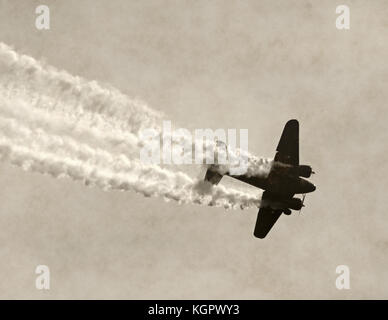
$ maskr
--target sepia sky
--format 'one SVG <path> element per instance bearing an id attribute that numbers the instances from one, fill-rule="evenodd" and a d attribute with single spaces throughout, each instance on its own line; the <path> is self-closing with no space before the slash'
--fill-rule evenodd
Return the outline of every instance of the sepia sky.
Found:
<path id="1" fill-rule="evenodd" d="M 123 1 L 82 0 L 44 1 L 50 7 L 51 29 L 39 31 L 35 27 L 35 9 L 42 1 L 22 1 L 0 0 L 0 41 L 12 46 L 18 51 L 85 78 L 112 85 L 131 97 L 140 98 L 175 124 L 193 130 L 197 128 L 249 129 L 249 151 L 259 156 L 273 157 L 283 126 L 288 119 L 297 118 L 300 123 L 300 162 L 310 164 L 317 173 L 312 179 L 318 191 L 307 195 L 303 212 L 280 218 L 266 239 L 262 240 L 252 237 L 257 210 L 253 209 L 242 211 L 194 205 L 180 205 L 128 192 L 106 192 L 71 181 L 27 172 L 6 163 L 0 165 L 0 273 L 0 298 L 67 299 L 95 298 L 120 299 L 341 299 L 388 298 L 388 197 L 387 113 L 388 89 L 388 1 L 345 1 L 350 8 L 350 30 L 338 30 L 335 25 L 337 1 L 204 1 Z M 36 265 L 49 265 L 51 277 L 50 290 L 41 292 L 35 288 Z M 335 285 L 337 265 L 348 265 L 350 270 L 350 290 L 338 290 Z"/>

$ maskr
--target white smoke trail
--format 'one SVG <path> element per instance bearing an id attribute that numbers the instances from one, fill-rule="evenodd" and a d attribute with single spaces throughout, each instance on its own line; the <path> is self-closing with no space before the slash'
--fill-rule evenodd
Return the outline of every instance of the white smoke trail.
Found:
<path id="1" fill-rule="evenodd" d="M 195 181 L 182 172 L 174 173 L 156 166 L 147 166 L 136 160 L 130 160 L 123 155 L 116 157 L 103 150 L 93 149 L 86 145 L 78 143 L 70 138 L 48 135 L 40 129 L 33 130 L 21 125 L 15 120 L 2 117 L 0 121 L 0 126 L 9 138 L 0 138 L 0 155 L 4 159 L 27 170 L 48 174 L 57 177 L 70 177 L 76 180 L 80 180 L 89 185 L 95 185 L 104 189 L 132 190 L 140 192 L 146 196 L 161 196 L 168 200 L 173 200 L 183 203 L 192 203 L 221 206 L 227 208 L 236 207 L 245 208 L 259 204 L 258 197 L 227 189 L 222 187 L 210 188 L 208 184 Z"/>
<path id="2" fill-rule="evenodd" d="M 143 145 L 138 135 L 141 129 L 153 127 L 160 131 L 158 123 L 160 115 L 138 101 L 133 101 L 113 88 L 103 87 L 95 82 L 90 82 L 43 64 L 28 56 L 18 54 L 9 47 L 0 42 L 0 157 L 27 170 L 51 175 L 55 177 L 67 177 L 82 181 L 88 185 L 95 185 L 105 189 L 132 190 L 147 196 L 157 196 L 182 203 L 193 203 L 220 206 L 227 208 L 245 208 L 259 205 L 258 196 L 218 186 L 214 187 L 202 181 L 196 181 L 183 172 L 169 170 L 156 165 L 143 164 L 139 160 L 139 148 Z"/>
<path id="3" fill-rule="evenodd" d="M 160 114 L 149 108 L 143 103 L 139 101 L 130 99 L 112 87 L 102 87 L 95 81 L 88 81 L 80 77 L 71 75 L 65 71 L 60 71 L 53 67 L 49 66 L 37 61 L 33 58 L 26 55 L 19 54 L 3 43 L 0 43 L 0 77 L 6 88 L 12 89 L 19 88 L 30 92 L 32 99 L 38 99 L 43 95 L 49 96 L 55 101 L 61 100 L 63 103 L 61 108 L 71 113 L 76 117 L 86 115 L 91 117 L 99 115 L 110 125 L 113 124 L 116 129 L 120 128 L 130 132 L 137 132 L 143 127 L 147 127 L 157 126 L 155 122 L 159 119 Z M 37 107 L 58 107 L 55 105 L 44 105 L 38 102 Z"/>

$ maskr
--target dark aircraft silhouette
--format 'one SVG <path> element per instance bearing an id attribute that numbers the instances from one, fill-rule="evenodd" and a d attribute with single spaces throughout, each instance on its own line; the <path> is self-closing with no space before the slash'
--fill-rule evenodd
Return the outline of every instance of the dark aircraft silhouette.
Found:
<path id="1" fill-rule="evenodd" d="M 260 208 L 258 214 L 254 231 L 254 236 L 258 238 L 265 238 L 282 213 L 290 216 L 291 210 L 302 210 L 305 194 L 315 191 L 316 187 L 312 183 L 300 177 L 308 178 L 314 173 L 309 165 L 299 165 L 299 124 L 297 120 L 293 119 L 288 121 L 285 126 L 276 150 L 277 151 L 270 171 L 267 177 L 258 176 L 236 175 L 225 174 L 229 176 L 264 190 Z M 212 166 L 206 171 L 205 180 L 217 185 L 222 178 L 222 174 L 216 171 L 216 166 Z M 294 198 L 294 194 L 304 194 L 303 199 L 298 198 Z"/>

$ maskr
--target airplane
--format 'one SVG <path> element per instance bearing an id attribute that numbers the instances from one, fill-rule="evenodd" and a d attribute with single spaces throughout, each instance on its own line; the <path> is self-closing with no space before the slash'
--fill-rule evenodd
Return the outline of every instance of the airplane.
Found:
<path id="1" fill-rule="evenodd" d="M 206 172 L 204 180 L 216 185 L 218 184 L 224 175 L 226 175 L 246 183 L 264 190 L 262 197 L 254 231 L 254 236 L 261 239 L 265 238 L 282 213 L 290 215 L 293 210 L 300 211 L 304 204 L 305 195 L 316 190 L 316 186 L 312 183 L 304 178 L 309 178 L 314 172 L 310 165 L 299 165 L 299 123 L 295 118 L 286 123 L 276 150 L 275 157 L 269 173 L 266 177 L 260 176 L 232 175 L 227 172 L 221 173 L 217 171 L 217 166 L 210 166 Z M 303 200 L 294 196 L 295 194 L 303 194 Z"/>

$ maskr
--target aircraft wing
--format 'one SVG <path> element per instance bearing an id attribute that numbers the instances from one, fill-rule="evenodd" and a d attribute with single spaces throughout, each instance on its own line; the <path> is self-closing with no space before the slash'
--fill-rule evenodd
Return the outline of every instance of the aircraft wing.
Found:
<path id="1" fill-rule="evenodd" d="M 276 150 L 277 152 L 275 156 L 275 160 L 286 164 L 295 165 L 295 166 L 299 165 L 299 124 L 297 120 L 293 119 L 288 121 L 285 126 L 283 131 L 278 145 Z"/>
<path id="2" fill-rule="evenodd" d="M 266 237 L 266 236 L 278 219 L 283 212 L 283 209 L 275 209 L 268 206 L 260 207 L 257 217 L 256 223 L 254 231 L 254 236 L 262 239 Z M 269 194 L 266 190 L 262 196 L 262 204 L 269 200 Z"/>
<path id="3" fill-rule="evenodd" d="M 282 213 L 282 209 L 273 209 L 270 207 L 262 207 L 261 209 L 260 207 L 258 214 L 254 231 L 254 236 L 261 239 L 265 238 L 268 233 L 276 222 Z"/>

